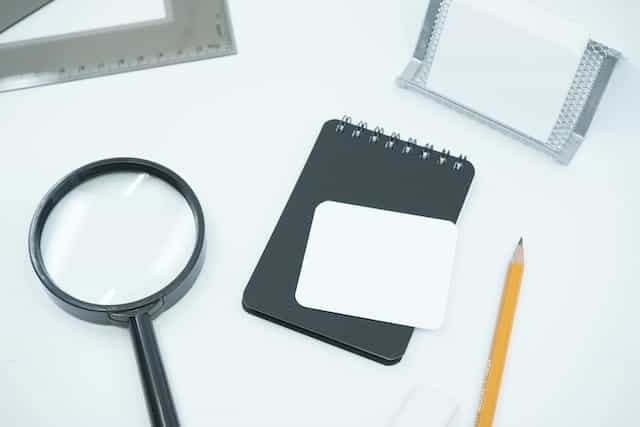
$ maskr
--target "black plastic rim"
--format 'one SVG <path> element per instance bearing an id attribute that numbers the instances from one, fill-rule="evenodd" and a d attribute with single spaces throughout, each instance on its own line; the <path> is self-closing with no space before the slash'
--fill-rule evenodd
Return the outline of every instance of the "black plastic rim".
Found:
<path id="1" fill-rule="evenodd" d="M 147 160 L 134 158 L 111 158 L 91 163 L 72 172 L 55 185 L 44 197 L 37 208 L 31 223 L 29 234 L 29 250 L 31 263 L 36 274 L 42 283 L 64 309 L 72 314 L 85 320 L 97 323 L 122 323 L 115 315 L 138 312 L 145 309 L 155 316 L 177 302 L 193 285 L 202 267 L 205 250 L 205 227 L 204 216 L 200 202 L 191 187 L 178 175 L 164 166 Z M 43 260 L 41 246 L 42 233 L 49 215 L 60 200 L 79 185 L 95 177 L 115 172 L 138 172 L 147 173 L 166 182 L 182 195 L 192 211 L 196 228 L 196 243 L 189 259 L 182 271 L 164 288 L 149 296 L 129 303 L 112 305 L 101 305 L 87 302 L 76 298 L 59 288 L 49 274 Z"/>

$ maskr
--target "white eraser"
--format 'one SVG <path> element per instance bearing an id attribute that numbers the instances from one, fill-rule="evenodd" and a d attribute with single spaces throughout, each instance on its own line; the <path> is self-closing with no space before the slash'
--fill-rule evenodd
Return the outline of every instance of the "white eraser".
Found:
<path id="1" fill-rule="evenodd" d="M 452 398 L 445 394 L 425 386 L 420 386 L 411 390 L 397 414 L 390 427 L 447 427 L 451 422 L 457 410 L 457 404 Z"/>

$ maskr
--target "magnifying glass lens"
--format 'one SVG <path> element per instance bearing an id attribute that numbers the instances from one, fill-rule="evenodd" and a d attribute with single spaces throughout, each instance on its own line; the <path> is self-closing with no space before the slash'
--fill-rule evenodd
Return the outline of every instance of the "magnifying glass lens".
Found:
<path id="1" fill-rule="evenodd" d="M 47 218 L 43 231 L 41 241 L 43 260 L 49 274 L 58 287 L 70 295 L 85 302 L 102 305 L 123 304 L 139 300 L 160 291 L 178 275 L 188 262 L 196 244 L 196 225 L 192 211 L 184 197 L 169 184 L 149 174 L 129 172 L 115 172 L 93 178 L 77 186 L 60 200 Z"/>

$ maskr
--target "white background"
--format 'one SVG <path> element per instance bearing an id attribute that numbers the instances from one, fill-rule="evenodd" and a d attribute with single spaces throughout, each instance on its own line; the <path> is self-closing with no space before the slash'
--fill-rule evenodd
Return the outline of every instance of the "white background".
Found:
<path id="1" fill-rule="evenodd" d="M 495 426 L 631 426 L 640 423 L 637 393 L 640 386 L 639 231 L 640 83 L 640 8 L 636 0 L 538 0 L 544 8 L 582 23 L 627 56 L 616 71 L 587 139 L 570 166 L 565 168 L 527 147 L 420 96 L 394 87 L 394 80 L 411 56 L 426 7 L 425 0 L 230 1 L 239 50 L 238 56 L 0 95 L 2 154 L 0 158 L 0 251 L 2 306 L 0 313 L 0 423 L 9 426 L 135 426 L 149 423 L 128 331 L 82 322 L 66 314 L 51 302 L 30 268 L 26 245 L 29 220 L 40 198 L 58 178 L 84 163 L 110 156 L 140 156 L 163 163 L 181 174 L 197 190 L 206 211 L 209 249 L 203 273 L 191 292 L 155 324 L 180 417 L 185 426 L 387 426 L 413 386 L 424 383 L 456 398 L 460 406 L 454 426 L 471 426 L 489 348 L 506 262 L 520 236 L 525 235 L 527 266 Z M 246 314 L 241 307 L 241 295 L 324 121 L 347 112 L 367 121 L 470 156 L 478 172 L 460 221 L 459 250 L 446 322 L 439 333 L 415 332 L 402 363 L 389 368 Z M 90 21 L 70 8 L 67 20 Z"/>

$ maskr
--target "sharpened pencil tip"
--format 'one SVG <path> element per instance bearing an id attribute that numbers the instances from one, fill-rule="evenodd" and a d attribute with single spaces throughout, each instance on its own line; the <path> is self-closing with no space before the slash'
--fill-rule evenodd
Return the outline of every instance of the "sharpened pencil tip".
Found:
<path id="1" fill-rule="evenodd" d="M 524 255 L 523 242 L 523 238 L 521 237 L 515 250 L 512 259 L 513 262 L 517 262 L 524 263 Z"/>

